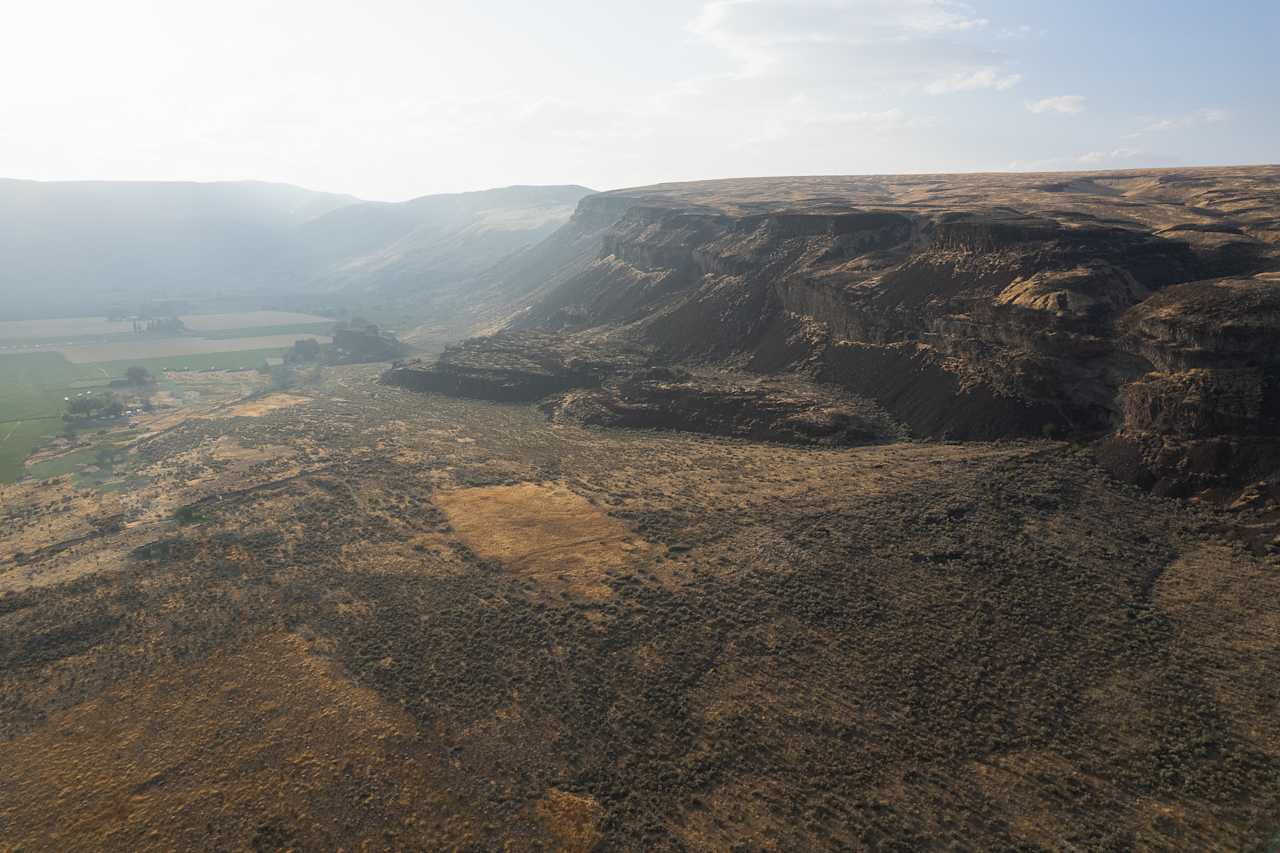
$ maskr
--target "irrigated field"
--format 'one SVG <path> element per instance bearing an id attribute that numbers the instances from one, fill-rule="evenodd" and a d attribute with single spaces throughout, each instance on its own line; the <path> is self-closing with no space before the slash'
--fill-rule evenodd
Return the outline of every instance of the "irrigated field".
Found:
<path id="1" fill-rule="evenodd" d="M 56 434 L 61 428 L 61 415 L 67 410 L 63 397 L 72 393 L 71 382 L 107 376 L 95 366 L 73 364 L 57 353 L 31 353 L 27 354 L 0 354 L 0 482 L 10 482 L 21 474 L 24 459 L 43 438 Z"/>
<path id="2" fill-rule="evenodd" d="M 141 365 L 158 377 L 169 371 L 238 371 L 254 369 L 304 337 L 327 343 L 332 321 L 315 315 L 276 311 L 257 311 L 182 316 L 187 332 L 179 334 L 135 334 L 130 321 L 112 321 L 99 317 L 0 322 L 0 482 L 10 482 L 23 474 L 23 461 L 33 449 L 57 434 L 62 427 L 60 417 L 66 410 L 65 398 L 125 375 L 127 368 Z M 51 470 L 46 466 L 32 473 Z"/>
<path id="3" fill-rule="evenodd" d="M 278 352 L 290 346 L 301 337 L 313 338 L 325 344 L 331 339 L 326 335 L 306 334 L 278 334 L 265 336 L 220 337 L 211 339 L 191 336 L 156 338 L 134 336 L 130 339 L 101 342 L 83 342 L 64 345 L 44 344 L 31 349 L 40 351 L 61 353 L 68 361 L 78 364 L 96 364 L 106 362 L 173 359 L 182 357 L 271 350 Z M 206 361 L 203 367 L 217 366 L 215 361 Z"/>
<path id="4" fill-rule="evenodd" d="M 109 320 L 103 317 L 77 317 L 15 321 L 0 321 L 0 342 L 10 343 L 34 340 L 70 340 L 91 337 L 106 337 L 122 335 L 134 335 L 130 320 Z M 277 311 L 254 311 L 217 314 L 184 315 L 180 317 L 187 329 L 196 332 L 224 332 L 286 326 L 325 324 L 332 325 L 332 320 L 315 315 Z"/>
<path id="5" fill-rule="evenodd" d="M 213 402 L 244 393 L 267 382 L 252 371 L 269 357 L 278 356 L 283 349 L 277 348 L 149 358 L 131 358 L 118 361 L 94 363 L 71 363 L 59 352 L 0 354 L 0 483 L 12 482 L 27 473 L 40 478 L 70 472 L 91 461 L 96 451 L 112 444 L 109 439 L 98 439 L 96 428 L 76 438 L 81 447 L 60 455 L 57 461 L 41 461 L 24 467 L 24 462 L 35 449 L 49 442 L 66 428 L 61 417 L 67 410 L 67 398 L 105 388 L 112 379 L 124 377 L 129 367 L 143 366 L 159 379 L 158 390 L 171 406 Z"/>

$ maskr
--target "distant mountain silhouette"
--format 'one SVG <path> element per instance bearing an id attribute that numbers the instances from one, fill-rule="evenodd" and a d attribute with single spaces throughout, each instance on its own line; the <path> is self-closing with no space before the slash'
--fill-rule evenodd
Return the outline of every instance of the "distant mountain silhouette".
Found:
<path id="1" fill-rule="evenodd" d="M 258 182 L 46 182 L 0 179 L 0 318 L 94 314 L 156 298 L 263 297 L 275 294 L 347 291 L 396 295 L 413 300 L 418 293 L 456 284 L 494 265 L 508 254 L 541 240 L 569 218 L 578 199 L 591 192 L 583 187 L 514 187 L 470 193 L 427 196 L 401 203 L 366 202 L 351 196 L 317 192 L 290 185 Z"/>

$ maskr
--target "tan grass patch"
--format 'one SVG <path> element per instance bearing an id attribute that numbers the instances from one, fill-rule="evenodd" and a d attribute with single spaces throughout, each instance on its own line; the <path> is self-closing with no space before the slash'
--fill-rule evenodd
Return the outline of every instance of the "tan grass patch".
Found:
<path id="1" fill-rule="evenodd" d="M 246 849 L 262 845 L 300 849 L 381 849 L 392 831 L 403 849 L 453 848 L 474 840 L 464 804 L 456 802 L 428 768 L 431 762 L 415 745 L 415 725 L 406 714 L 345 678 L 294 635 L 267 636 L 240 650 L 216 655 L 206 663 L 135 680 L 57 715 L 35 731 L 0 745 L 6 781 L 0 788 L 0 847 L 11 849 L 103 850 Z"/>
<path id="2" fill-rule="evenodd" d="M 1088 791 L 1090 800 L 1116 804 L 1119 821 L 1134 832 L 1137 850 L 1203 849 L 1236 849 L 1223 835 L 1224 830 L 1207 810 L 1184 803 L 1160 801 L 1145 797 L 1135 797 L 1099 777 L 1083 772 L 1064 757 L 1052 751 L 1027 751 L 996 755 L 972 765 L 978 786 L 985 795 L 1002 806 L 1015 836 L 1029 844 L 1051 849 L 1061 849 L 1076 825 L 1069 801 L 1061 796 L 1063 790 Z"/>
<path id="3" fill-rule="evenodd" d="M 454 530 L 469 547 L 483 557 L 499 560 L 515 573 L 592 598 L 602 598 L 611 595 L 603 581 L 608 572 L 624 566 L 635 552 L 647 551 L 649 545 L 633 535 L 627 527 L 560 483 L 523 483 L 518 485 L 460 489 L 437 494 L 434 501 L 444 510 Z"/>
<path id="4" fill-rule="evenodd" d="M 280 445 L 262 445 L 254 447 L 246 447 L 242 445 L 231 436 L 221 436 L 214 443 L 209 456 L 214 460 L 222 462 L 261 462 L 279 458 L 291 454 L 290 448 Z"/>
<path id="5" fill-rule="evenodd" d="M 603 814 L 603 809 L 595 799 L 589 796 L 578 795 L 552 788 L 536 805 L 536 813 L 556 843 L 556 849 L 568 853 L 587 853 L 594 848 L 601 838 L 599 827 Z"/>
<path id="6" fill-rule="evenodd" d="M 349 543 L 342 547 L 343 562 L 364 572 L 385 575 L 422 575 L 440 577 L 462 574 L 465 565 L 452 551 L 446 538 L 439 534 L 427 533 L 415 535 L 405 542 L 373 542 L 365 541 Z"/>
<path id="7" fill-rule="evenodd" d="M 1280 755 L 1280 726 L 1275 722 L 1274 711 L 1279 693 L 1275 674 L 1280 671 L 1280 612 L 1274 604 L 1280 600 L 1280 572 L 1251 556 L 1224 545 L 1205 545 L 1179 558 L 1165 570 L 1153 594 L 1154 601 L 1173 621 L 1179 646 L 1188 654 L 1202 659 L 1206 663 L 1202 670 L 1222 709 L 1230 716 L 1237 734 L 1248 739 L 1257 748 L 1273 756 Z"/>
<path id="8" fill-rule="evenodd" d="M 32 588 L 46 587 L 68 582 L 93 573 L 118 571 L 128 566 L 128 550 L 144 542 L 146 535 L 131 536 L 127 533 L 104 539 L 93 540 L 72 547 L 56 555 L 25 564 L 0 563 L 0 595 Z"/>
<path id="9" fill-rule="evenodd" d="M 258 417 L 282 409 L 288 408 L 309 402 L 311 398 L 281 393 L 277 393 L 233 405 L 216 413 L 219 417 Z"/>

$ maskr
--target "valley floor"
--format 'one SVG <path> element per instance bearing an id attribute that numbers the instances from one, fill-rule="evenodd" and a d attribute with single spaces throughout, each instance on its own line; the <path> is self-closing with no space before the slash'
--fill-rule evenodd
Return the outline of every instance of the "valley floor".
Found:
<path id="1" fill-rule="evenodd" d="M 1218 514 L 1112 483 L 1083 450 L 1064 443 L 896 443 L 857 448 L 808 448 L 551 422 L 534 407 L 459 400 L 378 386 L 374 366 L 325 369 L 322 384 L 226 406 L 149 431 L 130 448 L 131 491 L 96 494 L 64 478 L 0 486 L 0 849 L 898 849 L 1265 849 L 1280 838 L 1280 681 L 1280 570 L 1226 537 Z"/>

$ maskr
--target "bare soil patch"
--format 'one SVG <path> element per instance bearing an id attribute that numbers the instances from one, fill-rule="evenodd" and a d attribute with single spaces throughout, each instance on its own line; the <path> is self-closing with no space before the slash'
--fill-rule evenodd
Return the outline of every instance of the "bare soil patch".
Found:
<path id="1" fill-rule="evenodd" d="M 274 445 L 245 446 L 230 436 L 223 436 L 215 441 L 210 453 L 211 459 L 218 462 L 260 462 L 278 458 L 288 455 L 292 452 L 287 446 Z"/>

